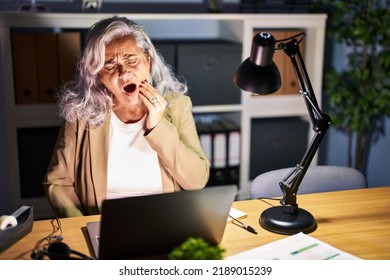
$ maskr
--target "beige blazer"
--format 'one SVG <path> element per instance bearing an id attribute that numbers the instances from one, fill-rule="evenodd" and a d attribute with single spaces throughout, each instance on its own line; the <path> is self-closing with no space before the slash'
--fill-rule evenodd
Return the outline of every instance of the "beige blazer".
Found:
<path id="1" fill-rule="evenodd" d="M 46 195 L 56 215 L 63 217 L 98 214 L 100 213 L 102 202 L 106 197 L 107 189 L 107 168 L 109 141 L 110 115 L 103 124 L 96 128 L 85 128 L 85 124 L 81 122 L 71 123 L 64 123 L 61 128 L 52 158 L 43 184 Z M 152 131 L 145 135 L 145 138 L 158 155 L 164 192 L 174 192 L 182 189 L 189 190 L 202 189 L 206 184 L 209 178 L 209 170 L 210 164 L 201 147 L 192 113 L 192 104 L 189 96 L 168 94 L 166 98 L 169 105 L 165 112 L 164 117 Z"/>

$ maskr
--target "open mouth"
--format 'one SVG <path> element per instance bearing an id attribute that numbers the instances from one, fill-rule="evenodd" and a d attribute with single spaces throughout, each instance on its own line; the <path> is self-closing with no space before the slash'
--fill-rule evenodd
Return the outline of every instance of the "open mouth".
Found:
<path id="1" fill-rule="evenodd" d="M 130 83 L 132 84 L 125 85 L 123 89 L 124 89 L 125 92 L 131 94 L 129 93 L 133 93 L 136 89 L 137 88 L 136 84 Z"/>

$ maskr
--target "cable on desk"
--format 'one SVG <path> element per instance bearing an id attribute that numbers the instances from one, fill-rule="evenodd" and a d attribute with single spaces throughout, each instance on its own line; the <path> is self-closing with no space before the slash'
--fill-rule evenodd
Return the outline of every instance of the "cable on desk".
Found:
<path id="1" fill-rule="evenodd" d="M 269 197 L 260 197 L 256 199 L 259 200 L 271 206 L 275 206 L 274 205 L 267 201 L 266 200 L 280 201 L 281 198 Z"/>
<path id="2" fill-rule="evenodd" d="M 43 238 L 37 241 L 37 242 L 32 250 L 31 254 L 31 258 L 34 259 L 41 259 L 43 256 L 42 247 L 44 247 L 48 246 L 54 242 L 52 241 L 61 241 L 63 240 L 61 223 L 60 219 L 57 217 L 53 219 L 50 222 L 52 226 L 52 232 Z"/>

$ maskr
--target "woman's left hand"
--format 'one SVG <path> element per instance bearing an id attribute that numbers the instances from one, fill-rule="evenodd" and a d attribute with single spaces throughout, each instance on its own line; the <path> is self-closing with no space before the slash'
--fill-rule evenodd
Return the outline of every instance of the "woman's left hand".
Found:
<path id="1" fill-rule="evenodd" d="M 163 117 L 167 104 L 166 100 L 159 94 L 153 86 L 146 81 L 143 81 L 139 87 L 140 96 L 142 100 L 148 111 L 148 114 L 146 124 L 146 128 L 149 130 L 153 129 L 160 121 Z"/>

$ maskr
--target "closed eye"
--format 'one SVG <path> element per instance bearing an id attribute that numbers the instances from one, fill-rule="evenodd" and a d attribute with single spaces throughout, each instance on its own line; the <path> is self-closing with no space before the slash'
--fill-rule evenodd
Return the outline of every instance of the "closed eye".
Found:
<path id="1" fill-rule="evenodd" d="M 105 66 L 104 69 L 108 71 L 111 71 L 116 69 L 116 65 L 111 65 L 109 66 Z"/>
<path id="2" fill-rule="evenodd" d="M 128 59 L 127 61 L 126 59 L 126 64 L 130 66 L 134 66 L 137 62 L 139 60 L 135 59 Z"/>
<path id="3" fill-rule="evenodd" d="M 110 61 L 106 61 L 104 65 L 103 69 L 109 72 L 115 71 L 116 67 L 117 69 L 116 63 L 112 60 L 108 60 Z"/>

